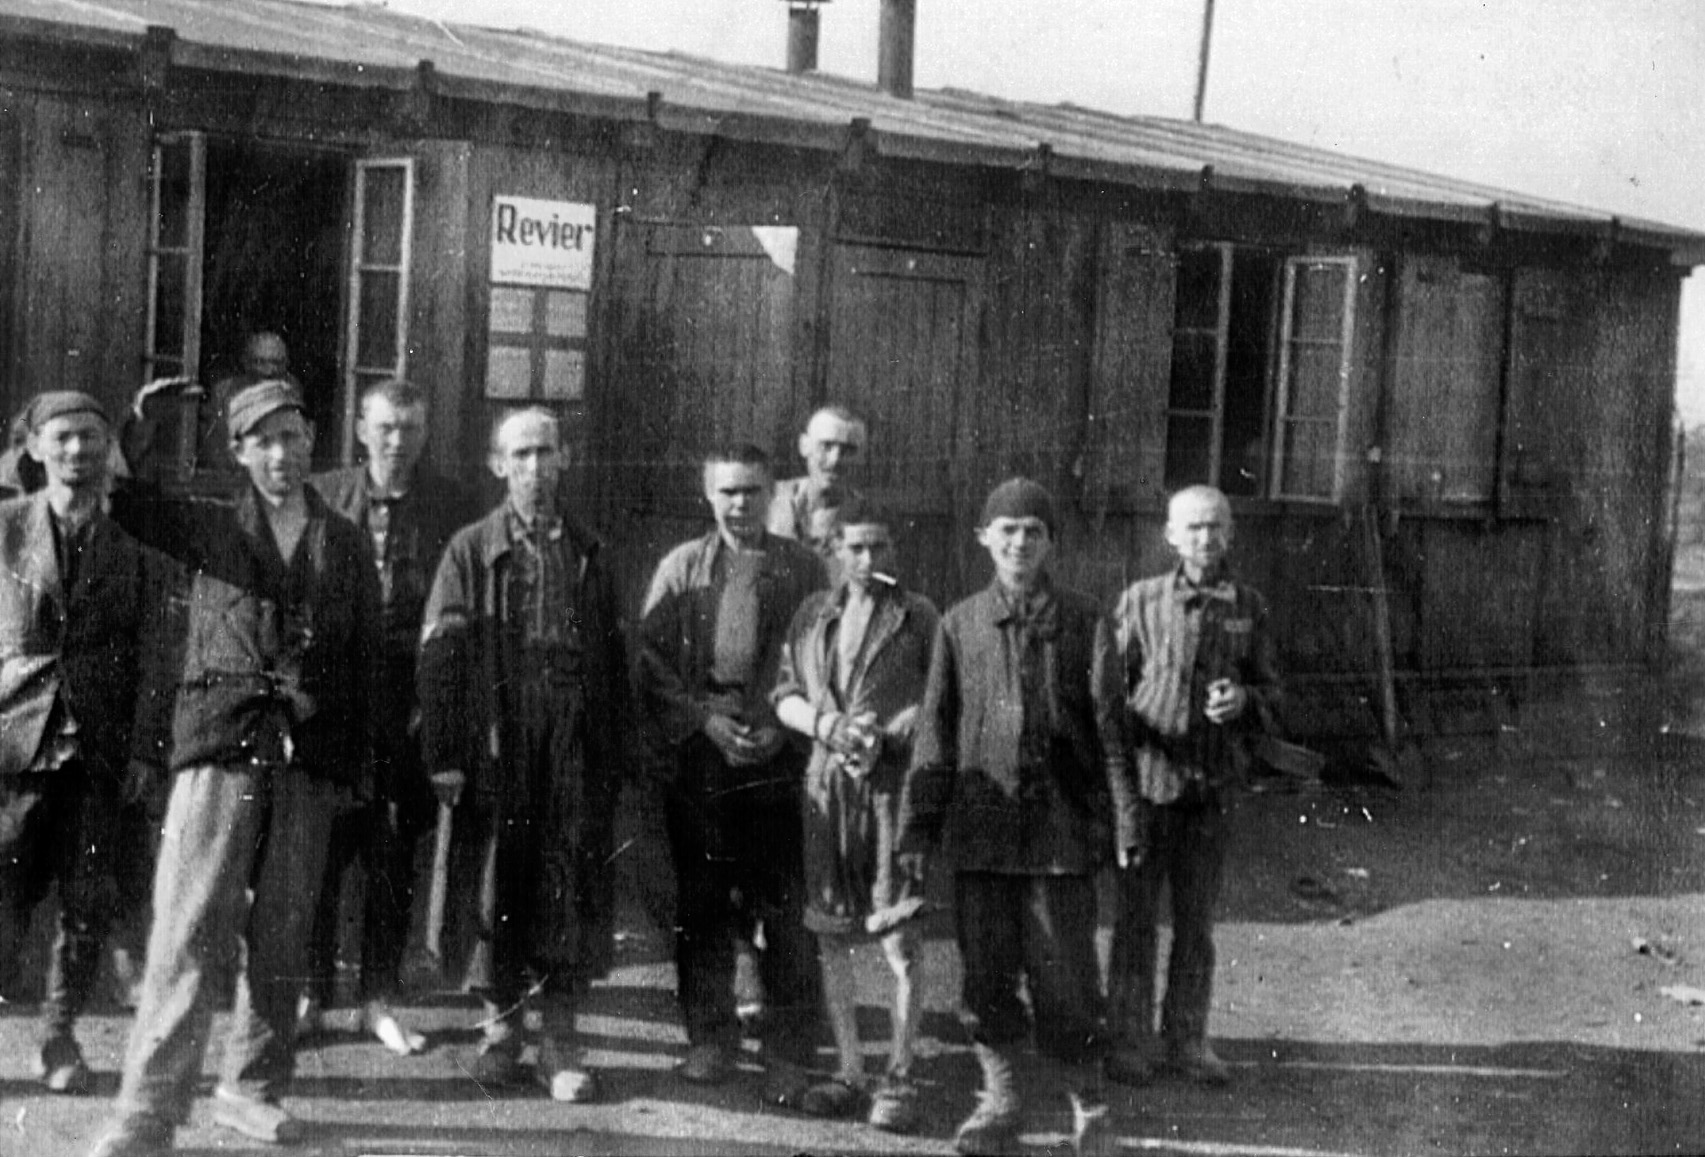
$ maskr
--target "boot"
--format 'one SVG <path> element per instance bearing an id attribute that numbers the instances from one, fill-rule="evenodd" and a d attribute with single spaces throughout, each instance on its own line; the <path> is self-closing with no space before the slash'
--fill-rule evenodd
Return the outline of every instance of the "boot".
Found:
<path id="1" fill-rule="evenodd" d="M 1103 1066 L 1107 1079 L 1122 1084 L 1133 1086 L 1145 1085 L 1153 1079 L 1158 1065 L 1158 1042 L 1151 1031 L 1147 1034 L 1132 1033 L 1116 1041 L 1108 1051 Z"/>
<path id="2" fill-rule="evenodd" d="M 1212 1086 L 1225 1086 L 1231 1082 L 1230 1071 L 1225 1062 L 1218 1057 L 1205 1037 L 1191 1036 L 1169 1042 L 1168 1066 L 1181 1077 L 1196 1083 Z"/>
<path id="3" fill-rule="evenodd" d="M 1022 1109 L 1015 1079 L 1012 1053 L 978 1043 L 973 1047 L 982 1073 L 982 1084 L 977 1108 L 959 1125 L 955 1138 L 955 1151 L 963 1155 L 995 1155 L 1013 1152 L 1017 1149 Z"/>

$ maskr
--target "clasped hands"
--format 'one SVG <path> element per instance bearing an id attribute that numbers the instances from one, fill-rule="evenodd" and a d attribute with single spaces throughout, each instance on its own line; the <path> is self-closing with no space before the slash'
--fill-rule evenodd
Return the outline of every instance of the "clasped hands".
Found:
<path id="1" fill-rule="evenodd" d="M 774 757 L 781 749 L 784 737 L 780 727 L 772 724 L 756 725 L 745 724 L 727 715 L 712 713 L 706 717 L 702 730 L 731 766 L 746 767 L 759 765 Z"/>

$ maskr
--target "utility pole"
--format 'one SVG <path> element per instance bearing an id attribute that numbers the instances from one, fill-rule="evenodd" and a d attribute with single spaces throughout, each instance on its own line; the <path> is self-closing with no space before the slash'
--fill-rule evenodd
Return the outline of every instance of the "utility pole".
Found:
<path id="1" fill-rule="evenodd" d="M 1203 24 L 1200 47 L 1198 75 L 1194 104 L 1193 121 L 1200 124 L 1203 120 L 1210 56 L 1214 7 L 1215 0 L 1204 0 Z"/>

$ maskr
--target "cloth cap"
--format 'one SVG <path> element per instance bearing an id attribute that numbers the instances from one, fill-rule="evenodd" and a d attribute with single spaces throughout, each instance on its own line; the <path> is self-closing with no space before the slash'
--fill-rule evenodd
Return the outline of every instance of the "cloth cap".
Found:
<path id="1" fill-rule="evenodd" d="M 51 419 L 79 413 L 93 413 L 110 425 L 110 420 L 102 404 L 90 394 L 73 390 L 44 391 L 29 402 L 21 416 L 22 423 L 28 432 L 33 432 Z"/>
<path id="2" fill-rule="evenodd" d="M 1050 535 L 1057 535 L 1058 529 L 1054 501 L 1049 491 L 1039 483 L 1027 478 L 1015 477 L 1002 482 L 990 492 L 983 508 L 979 527 L 985 527 L 998 517 L 1019 518 L 1034 517 L 1040 519 L 1048 528 Z"/>
<path id="3" fill-rule="evenodd" d="M 268 416 L 281 410 L 292 409 L 305 413 L 305 404 L 298 390 L 289 382 L 279 379 L 269 379 L 247 387 L 232 396 L 227 404 L 227 427 L 231 440 L 240 439 Z"/>

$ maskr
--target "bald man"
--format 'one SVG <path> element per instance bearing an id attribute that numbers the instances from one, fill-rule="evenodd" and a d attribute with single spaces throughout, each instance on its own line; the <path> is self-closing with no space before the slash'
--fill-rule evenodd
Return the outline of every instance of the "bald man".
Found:
<path id="1" fill-rule="evenodd" d="M 540 1009 L 542 1034 L 532 1077 L 558 1101 L 595 1101 L 600 1093 L 596 1072 L 586 1067 L 575 1036 L 576 1001 L 610 968 L 613 943 L 612 810 L 620 785 L 628 707 L 628 672 L 616 590 L 598 539 L 560 509 L 558 484 L 567 458 L 556 417 L 535 406 L 501 415 L 493 429 L 488 463 L 507 491 L 503 502 L 481 520 L 457 532 L 446 548 L 426 603 L 420 669 L 423 758 L 441 803 L 455 810 L 450 894 L 461 906 L 453 946 L 466 952 L 466 986 L 486 1001 L 482 1043 L 465 1071 L 489 1087 L 529 1080 L 522 1064 L 524 1014 L 529 1001 Z"/>
<path id="2" fill-rule="evenodd" d="M 840 510 L 862 496 L 850 484 L 851 469 L 862 459 L 867 438 L 865 422 L 843 406 L 828 406 L 815 411 L 798 441 L 798 451 L 808 470 L 804 476 L 776 482 L 765 522 L 770 533 L 802 542 L 815 551 L 830 568 L 834 569 L 834 541 Z"/>
<path id="3" fill-rule="evenodd" d="M 1211 1048 L 1206 1034 L 1214 963 L 1212 927 L 1226 845 L 1227 813 L 1249 762 L 1249 739 L 1270 725 L 1280 688 L 1264 598 L 1234 578 L 1227 560 L 1233 537 L 1232 511 L 1225 495 L 1213 487 L 1193 485 L 1170 499 L 1164 537 L 1179 559 L 1171 572 L 1137 582 L 1124 592 L 1113 615 L 1126 677 L 1127 728 L 1140 803 L 1137 845 L 1124 856 L 1109 983 L 1112 1050 L 1107 1063 L 1108 1076 L 1123 1083 L 1143 1084 L 1159 1062 L 1193 1081 L 1220 1086 L 1230 1073 Z M 1155 1035 L 1157 924 L 1161 884 L 1171 881 L 1173 937 L 1159 1041 Z"/>

